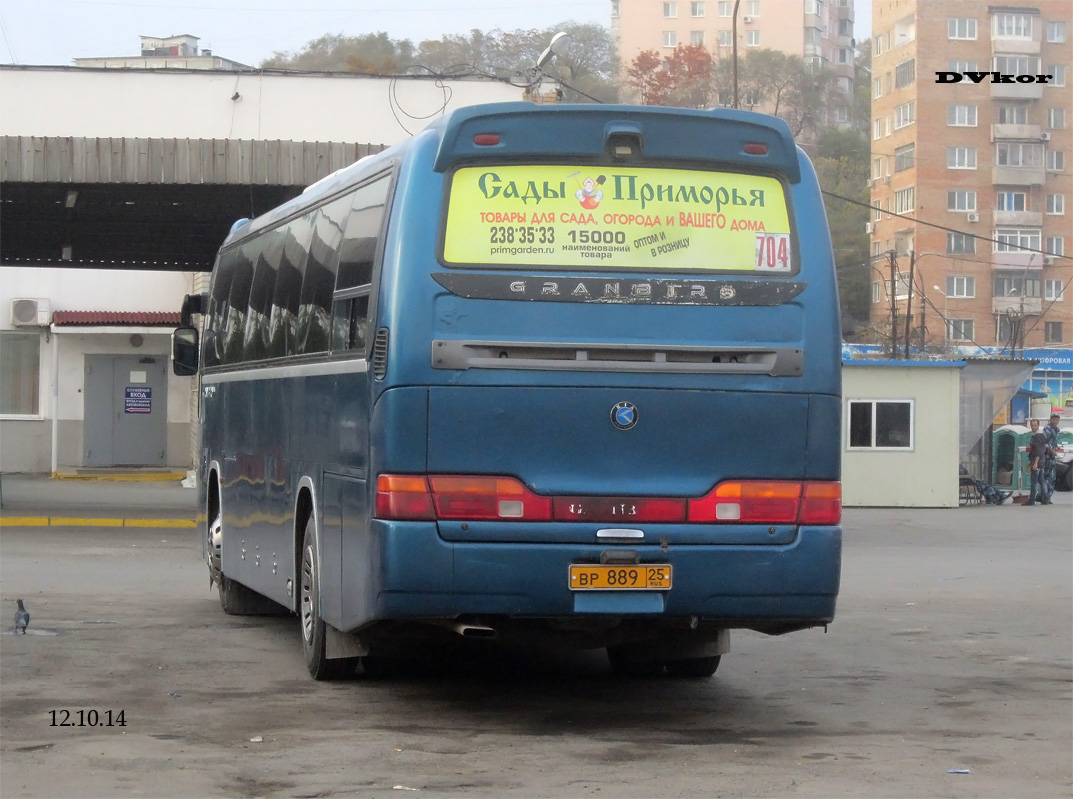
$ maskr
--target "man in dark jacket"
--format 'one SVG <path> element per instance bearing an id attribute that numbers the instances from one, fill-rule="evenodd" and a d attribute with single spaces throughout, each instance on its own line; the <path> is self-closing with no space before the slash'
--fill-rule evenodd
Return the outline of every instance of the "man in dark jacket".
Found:
<path id="1" fill-rule="evenodd" d="M 1028 449 L 1028 456 L 1030 468 L 1030 490 L 1028 500 L 1023 504 L 1027 506 L 1036 504 L 1037 495 L 1041 504 L 1051 504 L 1045 495 L 1044 478 L 1044 460 L 1047 448 L 1047 439 L 1039 429 L 1039 420 L 1033 419 L 1029 422 L 1032 433 Z"/>

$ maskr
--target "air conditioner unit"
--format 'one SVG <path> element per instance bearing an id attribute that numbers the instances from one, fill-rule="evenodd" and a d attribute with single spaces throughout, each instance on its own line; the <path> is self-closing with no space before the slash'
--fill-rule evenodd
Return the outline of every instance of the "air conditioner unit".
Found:
<path id="1" fill-rule="evenodd" d="M 875 226 L 873 222 L 867 222 L 865 228 L 867 234 L 871 234 L 875 231 Z"/>
<path id="2" fill-rule="evenodd" d="M 49 300 L 45 299 L 17 298 L 11 300 L 11 325 L 18 327 L 47 327 L 50 323 L 51 314 Z"/>
<path id="3" fill-rule="evenodd" d="M 1047 142 L 1051 140 L 1051 133 L 1047 132 L 1042 132 L 1040 135 L 1040 141 Z"/>
<path id="4" fill-rule="evenodd" d="M 967 213 L 967 222 L 974 223 L 979 222 L 980 218 L 979 213 Z"/>
<path id="5" fill-rule="evenodd" d="M 1054 256 L 1044 256 L 1042 260 L 1043 265 L 1048 266 L 1053 265 L 1055 261 Z"/>
<path id="6" fill-rule="evenodd" d="M 891 177 L 892 176 L 888 175 L 883 178 L 884 185 L 885 184 L 889 185 L 891 182 Z"/>
<path id="7" fill-rule="evenodd" d="M 866 180 L 866 186 L 869 188 L 873 187 L 875 181 L 870 178 Z"/>
<path id="8" fill-rule="evenodd" d="M 748 24 L 753 22 L 753 18 L 754 17 L 747 15 L 743 17 L 743 22 L 747 24 Z"/>

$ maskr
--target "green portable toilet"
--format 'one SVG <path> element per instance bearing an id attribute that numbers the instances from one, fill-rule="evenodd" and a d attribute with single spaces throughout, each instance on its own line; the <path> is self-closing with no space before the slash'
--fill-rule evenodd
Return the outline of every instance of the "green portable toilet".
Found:
<path id="1" fill-rule="evenodd" d="M 1026 450 L 1032 435 L 1030 428 L 1023 425 L 1004 425 L 993 431 L 992 444 L 992 484 L 1002 489 L 1027 492 L 1030 484 L 1030 477 Z"/>

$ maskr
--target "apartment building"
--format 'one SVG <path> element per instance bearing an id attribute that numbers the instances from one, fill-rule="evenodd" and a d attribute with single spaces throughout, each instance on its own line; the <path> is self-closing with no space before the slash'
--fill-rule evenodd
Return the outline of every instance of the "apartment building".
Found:
<path id="1" fill-rule="evenodd" d="M 983 346 L 1009 352 L 1027 347 L 1069 347 L 1073 339 L 1073 191 L 1073 73 L 1073 4 L 1068 0 L 1014 0 L 999 6 L 975 0 L 873 0 L 871 215 L 868 227 L 873 258 L 871 322 L 880 339 L 890 334 L 892 317 L 897 320 L 899 341 L 909 316 L 911 344 L 930 348 Z"/>
<path id="2" fill-rule="evenodd" d="M 852 92 L 854 73 L 853 0 L 738 0 L 737 46 L 739 58 L 754 49 L 772 49 L 802 56 L 807 65 L 830 68 L 838 77 L 839 86 L 848 97 Z M 734 51 L 734 0 L 612 0 L 612 29 L 621 63 L 625 68 L 641 51 L 652 50 L 668 54 L 681 45 L 704 45 L 716 59 L 731 59 Z M 841 117 L 831 121 L 848 121 L 847 109 L 839 108 Z"/>
<path id="3" fill-rule="evenodd" d="M 198 49 L 199 38 L 188 34 L 164 37 L 140 36 L 140 55 L 134 56 L 86 57 L 73 59 L 75 66 L 89 68 L 157 69 L 243 70 L 250 70 L 255 68 L 213 54 L 210 49 Z"/>

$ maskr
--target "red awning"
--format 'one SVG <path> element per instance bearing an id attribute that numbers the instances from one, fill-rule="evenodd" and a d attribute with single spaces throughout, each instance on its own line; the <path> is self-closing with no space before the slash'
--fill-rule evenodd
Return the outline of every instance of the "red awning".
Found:
<path id="1" fill-rule="evenodd" d="M 120 311 L 116 312 L 98 311 L 55 311 L 52 315 L 52 323 L 57 326 L 143 326 L 176 327 L 181 324 L 181 314 L 177 312 L 130 312 Z"/>

